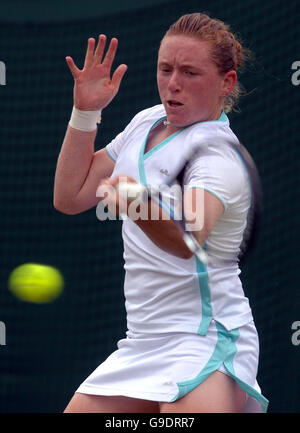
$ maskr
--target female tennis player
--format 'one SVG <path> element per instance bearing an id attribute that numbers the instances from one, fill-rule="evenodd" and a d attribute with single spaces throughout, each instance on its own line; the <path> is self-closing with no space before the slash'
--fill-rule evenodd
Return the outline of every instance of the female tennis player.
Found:
<path id="1" fill-rule="evenodd" d="M 157 69 L 157 81 L 161 103 L 138 113 L 115 139 L 100 151 L 94 152 L 94 142 L 101 113 L 117 93 L 128 66 L 120 64 L 111 76 L 111 69 L 119 41 L 113 37 L 105 55 L 106 35 L 100 35 L 97 45 L 93 38 L 89 38 L 83 70 L 79 70 L 70 56 L 66 60 L 74 79 L 74 106 L 57 164 L 54 193 L 54 207 L 60 211 L 71 215 L 80 213 L 99 204 L 99 189 L 109 186 L 117 187 L 120 177 L 130 176 L 129 181 L 149 185 L 167 185 L 169 177 L 176 177 L 177 167 L 189 148 L 194 145 L 201 146 L 201 156 L 194 161 L 184 174 L 185 193 L 191 206 L 199 190 L 203 195 L 203 225 L 194 234 L 210 259 L 206 265 L 190 252 L 171 219 L 124 219 L 122 232 L 124 244 L 125 272 L 124 286 L 128 327 L 126 337 L 118 342 L 118 347 L 77 389 L 64 412 L 158 413 L 217 412 L 267 412 L 268 401 L 262 394 L 256 378 L 258 366 L 259 348 L 257 332 L 248 300 L 245 296 L 239 276 L 238 254 L 249 208 L 250 194 L 246 174 L 240 160 L 225 144 L 227 140 L 238 140 L 230 128 L 228 114 L 237 101 L 239 90 L 237 72 L 244 60 L 244 49 L 226 24 L 205 14 L 195 13 L 183 16 L 168 29 L 159 47 Z M 117 201 L 118 194 L 110 196 L 110 203 Z"/>

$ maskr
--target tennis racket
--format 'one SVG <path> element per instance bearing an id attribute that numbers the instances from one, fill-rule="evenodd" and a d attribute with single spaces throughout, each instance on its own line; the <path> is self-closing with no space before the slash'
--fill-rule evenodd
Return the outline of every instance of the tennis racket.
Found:
<path id="1" fill-rule="evenodd" d="M 257 237 L 260 225 L 262 205 L 262 192 L 261 183 L 258 171 L 253 159 L 250 154 L 243 145 L 232 141 L 227 143 L 237 154 L 242 162 L 247 174 L 249 182 L 251 194 L 251 199 L 250 206 L 247 217 L 247 222 L 242 241 L 240 245 L 240 251 L 238 257 L 239 262 L 243 263 L 245 259 L 253 248 Z M 134 197 L 141 202 L 152 200 L 163 208 L 164 202 L 160 189 L 152 186 L 145 186 L 137 183 L 120 183 L 118 186 L 118 192 L 123 198 Z M 170 217 L 176 225 L 185 243 L 192 253 L 198 257 L 201 262 L 208 263 L 208 258 L 204 248 L 199 244 L 192 231 L 187 230 L 187 225 L 185 220 L 184 211 L 181 219 L 176 218 L 172 210 L 168 209 Z M 168 187 L 177 182 L 182 188 L 184 175 L 187 169 L 197 157 L 201 156 L 201 148 L 191 149 L 182 162 L 179 168 L 177 176 L 168 182 Z"/>

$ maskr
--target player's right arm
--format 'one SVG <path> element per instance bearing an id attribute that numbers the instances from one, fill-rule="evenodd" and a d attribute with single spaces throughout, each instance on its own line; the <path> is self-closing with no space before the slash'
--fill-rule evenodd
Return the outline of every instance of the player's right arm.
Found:
<path id="1" fill-rule="evenodd" d="M 94 146 L 97 130 L 89 131 L 82 131 L 68 126 L 58 159 L 55 176 L 54 189 L 54 207 L 63 213 L 70 214 L 77 214 L 93 207 L 101 200 L 96 197 L 96 190 L 101 180 L 111 175 L 115 164 L 108 155 L 105 149 L 95 152 Z M 89 38 L 83 70 L 78 69 L 71 57 L 67 57 L 66 60 L 74 79 L 74 105 L 78 110 L 89 111 L 103 110 L 116 95 L 119 89 L 121 81 L 127 69 L 126 65 L 119 65 L 111 77 L 111 68 L 116 53 L 118 42 L 116 38 L 112 39 L 104 59 L 103 57 L 106 41 L 106 35 L 100 35 L 97 47 L 93 38 Z"/>

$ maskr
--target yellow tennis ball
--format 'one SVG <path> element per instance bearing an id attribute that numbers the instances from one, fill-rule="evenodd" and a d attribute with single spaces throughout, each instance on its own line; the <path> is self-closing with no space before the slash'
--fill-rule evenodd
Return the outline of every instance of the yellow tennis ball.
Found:
<path id="1" fill-rule="evenodd" d="M 19 266 L 13 270 L 9 277 L 8 284 L 10 291 L 18 298 L 24 301 L 40 304 L 49 303 L 56 299 L 62 292 L 64 284 L 64 280 L 60 271 L 52 266 L 34 263 L 27 263 Z"/>

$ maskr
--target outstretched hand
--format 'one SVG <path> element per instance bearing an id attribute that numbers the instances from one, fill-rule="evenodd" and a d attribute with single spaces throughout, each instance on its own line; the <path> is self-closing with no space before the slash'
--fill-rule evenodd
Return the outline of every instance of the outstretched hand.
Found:
<path id="1" fill-rule="evenodd" d="M 107 106 L 117 94 L 123 77 L 127 69 L 127 65 L 123 64 L 119 65 L 111 77 L 111 70 L 117 49 L 118 41 L 116 38 L 112 38 L 105 56 L 103 58 L 106 42 L 106 36 L 102 34 L 99 37 L 97 46 L 95 50 L 95 38 L 89 38 L 85 57 L 84 68 L 81 70 L 76 66 L 72 57 L 67 56 L 66 61 L 74 79 L 74 105 L 77 109 L 91 111 L 101 110 Z"/>

